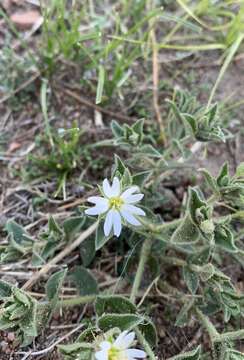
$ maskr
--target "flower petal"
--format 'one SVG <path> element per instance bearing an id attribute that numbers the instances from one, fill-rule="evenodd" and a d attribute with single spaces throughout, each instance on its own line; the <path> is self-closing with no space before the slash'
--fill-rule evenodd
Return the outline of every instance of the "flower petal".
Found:
<path id="1" fill-rule="evenodd" d="M 120 350 L 124 350 L 128 349 L 133 342 L 135 338 L 135 333 L 133 332 L 128 333 L 126 332 L 122 332 L 119 336 L 114 343 L 114 345 L 120 349 Z"/>
<path id="2" fill-rule="evenodd" d="M 129 204 L 136 203 L 140 201 L 144 196 L 144 194 L 140 193 L 138 194 L 136 194 L 128 196 L 125 200 L 126 203 Z"/>
<path id="3" fill-rule="evenodd" d="M 107 214 L 105 219 L 104 226 L 104 232 L 105 236 L 109 236 L 110 233 L 112 228 L 113 222 L 113 211 L 111 208 Z"/>
<path id="4" fill-rule="evenodd" d="M 102 350 L 107 350 L 111 349 L 112 344 L 111 343 L 107 341 L 104 341 L 99 344 L 99 345 Z"/>
<path id="5" fill-rule="evenodd" d="M 121 222 L 121 217 L 120 213 L 116 210 L 112 210 L 113 212 L 113 223 L 114 235 L 118 237 L 120 236 L 122 227 Z"/>
<path id="6" fill-rule="evenodd" d="M 90 208 L 85 210 L 85 214 L 90 215 L 99 215 L 104 213 L 108 210 L 109 206 L 108 203 L 97 203 L 96 206 Z"/>
<path id="7" fill-rule="evenodd" d="M 134 216 L 133 214 L 122 209 L 121 208 L 120 212 L 124 219 L 130 224 L 136 226 L 140 226 L 141 224 Z"/>
<path id="8" fill-rule="evenodd" d="M 128 358 L 128 360 L 133 360 L 139 358 L 146 358 L 147 354 L 144 351 L 136 349 L 128 349 L 127 351 L 126 349 L 126 354 Z"/>
<path id="9" fill-rule="evenodd" d="M 98 360 L 108 360 L 108 351 L 106 350 L 101 350 L 103 351 L 96 352 L 95 355 L 95 359 Z"/>
<path id="10" fill-rule="evenodd" d="M 103 184 L 103 191 L 106 197 L 110 198 L 111 197 L 110 192 L 111 194 L 111 187 L 109 183 L 108 179 L 104 179 Z"/>
<path id="11" fill-rule="evenodd" d="M 134 192 L 139 191 L 139 187 L 137 186 L 134 186 L 130 187 L 121 194 L 121 198 L 124 200 L 128 200 L 126 199 L 134 193 Z"/>
<path id="12" fill-rule="evenodd" d="M 87 200 L 90 202 L 95 204 L 96 206 L 93 207 L 84 211 L 88 215 L 97 215 L 101 214 L 105 212 L 109 209 L 109 203 L 108 199 L 103 198 L 101 197 L 95 196 L 93 197 L 89 197 Z"/>
<path id="13" fill-rule="evenodd" d="M 140 208 L 130 204 L 125 204 L 121 206 L 121 210 L 132 213 L 133 214 L 137 215 L 144 216 L 146 215 L 144 211 Z"/>
<path id="14" fill-rule="evenodd" d="M 103 197 L 97 196 L 90 196 L 92 197 L 88 197 L 87 201 L 97 205 L 98 204 L 106 204 L 104 203 L 108 204 L 109 202 L 107 201 L 109 200 Z"/>
<path id="15" fill-rule="evenodd" d="M 114 177 L 113 182 L 111 187 L 110 196 L 111 197 L 116 197 L 120 195 L 120 182 L 118 178 L 116 177 Z"/>

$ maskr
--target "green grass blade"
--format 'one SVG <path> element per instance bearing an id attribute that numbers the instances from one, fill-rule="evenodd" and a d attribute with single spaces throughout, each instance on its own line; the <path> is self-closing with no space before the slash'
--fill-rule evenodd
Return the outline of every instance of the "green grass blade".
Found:
<path id="1" fill-rule="evenodd" d="M 210 95 L 207 106 L 208 107 L 210 106 L 214 96 L 217 88 L 228 67 L 232 60 L 235 54 L 238 49 L 244 38 L 244 33 L 243 33 L 239 35 L 236 40 L 231 47 L 227 56 L 220 70 L 219 74 L 215 83 L 210 94 Z"/>
<path id="2" fill-rule="evenodd" d="M 102 102 L 102 98 L 104 85 L 105 79 L 105 70 L 103 66 L 101 65 L 99 65 L 99 68 L 98 83 L 96 95 L 96 104 L 98 104 Z"/>
<path id="3" fill-rule="evenodd" d="M 48 116 L 47 105 L 47 81 L 45 78 L 42 82 L 41 89 L 41 94 L 40 98 L 42 111 L 45 124 L 45 127 L 46 133 L 49 138 L 50 143 L 53 148 L 54 144 L 50 128 Z"/>

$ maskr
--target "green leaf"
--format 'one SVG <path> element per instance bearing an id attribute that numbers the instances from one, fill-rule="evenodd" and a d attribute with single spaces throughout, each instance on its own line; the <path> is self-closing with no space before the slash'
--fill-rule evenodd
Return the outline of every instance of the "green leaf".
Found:
<path id="1" fill-rule="evenodd" d="M 70 275 L 70 277 L 75 284 L 79 293 L 81 296 L 97 294 L 98 292 L 98 284 L 92 273 L 82 266 L 76 266 Z"/>
<path id="2" fill-rule="evenodd" d="M 226 360 L 244 360 L 244 353 L 242 352 L 237 351 L 233 349 L 228 349 L 226 353 L 226 354 L 228 357 L 228 359 Z"/>
<path id="3" fill-rule="evenodd" d="M 94 344 L 90 343 L 82 342 L 76 342 L 72 344 L 66 344 L 58 345 L 58 348 L 60 352 L 64 355 L 64 360 L 93 360 L 94 348 Z"/>
<path id="4" fill-rule="evenodd" d="M 201 358 L 201 346 L 198 346 L 197 348 L 191 351 L 180 354 L 170 358 L 170 359 L 167 360 L 200 360 Z"/>
<path id="5" fill-rule="evenodd" d="M 80 245 L 80 254 L 82 261 L 82 262 L 85 267 L 89 266 L 93 259 L 94 259 L 96 251 L 94 235 L 93 235 L 89 237 Z"/>
<path id="6" fill-rule="evenodd" d="M 132 183 L 137 186 L 142 187 L 145 183 L 152 173 L 152 171 L 145 171 L 138 173 L 135 175 L 133 177 Z"/>
<path id="7" fill-rule="evenodd" d="M 6 282 L 2 280 L 0 280 L 0 300 L 4 299 L 5 298 L 10 296 L 12 291 L 12 287 L 13 285 Z"/>
<path id="8" fill-rule="evenodd" d="M 161 158 L 162 156 L 152 145 L 148 144 L 147 144 L 140 147 L 139 152 L 140 154 L 144 154 L 150 157 Z"/>
<path id="9" fill-rule="evenodd" d="M 102 248 L 105 244 L 112 236 L 113 235 L 111 235 L 107 237 L 105 236 L 103 228 L 103 223 L 100 222 L 96 230 L 95 243 L 95 247 L 96 251 Z"/>
<path id="10" fill-rule="evenodd" d="M 198 208 L 204 207 L 206 206 L 206 202 L 202 200 L 200 193 L 197 189 L 191 188 L 190 187 L 189 193 L 189 197 L 188 206 L 190 213 L 192 221 L 197 225 L 198 224 L 198 220 L 196 216 L 196 212 Z"/>
<path id="11" fill-rule="evenodd" d="M 119 313 L 117 314 L 124 313 L 136 313 L 137 309 L 135 305 L 128 299 L 122 296 L 116 295 L 101 295 L 103 296 L 98 296 L 95 303 L 95 309 L 98 316 L 100 316 L 104 314 L 105 313 Z"/>
<path id="12" fill-rule="evenodd" d="M 120 138 L 123 137 L 124 133 L 123 127 L 121 127 L 117 121 L 113 120 L 112 119 L 111 125 L 111 129 L 113 134 L 116 138 Z"/>
<path id="13" fill-rule="evenodd" d="M 189 114 L 182 114 L 182 115 L 190 127 L 194 135 L 196 134 L 197 130 L 197 122 L 195 117 Z"/>
<path id="14" fill-rule="evenodd" d="M 63 233 L 62 229 L 60 227 L 53 217 L 51 216 L 50 215 L 48 222 L 48 228 L 50 232 L 53 232 L 59 235 L 62 235 Z"/>
<path id="15" fill-rule="evenodd" d="M 8 233 L 8 234 L 12 235 L 16 243 L 21 244 L 21 243 L 23 239 L 23 235 L 27 235 L 27 234 L 24 228 L 16 223 L 15 221 L 11 220 L 9 221 L 8 221 L 6 225 L 6 229 Z"/>
<path id="16" fill-rule="evenodd" d="M 231 253 L 237 253 L 238 251 L 238 249 L 235 244 L 234 239 L 233 233 L 231 231 L 228 227 L 224 225 L 219 225 L 221 226 L 216 226 L 215 231 L 215 244 L 224 250 Z"/>
<path id="17" fill-rule="evenodd" d="M 205 179 L 212 191 L 216 194 L 218 194 L 219 193 L 218 188 L 217 182 L 215 178 L 209 173 L 209 171 L 203 168 L 204 169 L 199 169 L 203 174 Z"/>
<path id="18" fill-rule="evenodd" d="M 189 312 L 194 304 L 194 299 L 187 302 L 185 303 L 178 314 L 175 322 L 175 326 L 182 327 L 186 325 L 188 323 L 189 319 Z"/>
<path id="19" fill-rule="evenodd" d="M 143 136 L 143 135 L 144 119 L 139 119 L 139 121 L 138 119 L 132 127 L 133 131 L 135 131 L 139 136 L 139 142 L 142 142 Z"/>
<path id="20" fill-rule="evenodd" d="M 158 341 L 157 333 L 155 325 L 154 325 L 150 319 L 145 318 L 145 322 L 137 326 L 142 333 L 146 340 L 150 345 L 152 348 L 156 346 Z"/>
<path id="21" fill-rule="evenodd" d="M 216 180 L 219 187 L 225 186 L 228 185 L 229 181 L 229 172 L 228 163 L 224 163 L 224 165 L 222 167 Z"/>
<path id="22" fill-rule="evenodd" d="M 97 104 L 101 103 L 102 99 L 103 90 L 104 86 L 105 76 L 105 68 L 101 65 L 99 65 L 98 82 L 97 90 L 96 95 L 96 104 Z"/>
<path id="23" fill-rule="evenodd" d="M 46 292 L 48 300 L 50 301 L 50 305 L 52 310 L 54 309 L 58 300 L 59 292 L 63 283 L 65 277 L 67 273 L 67 269 L 63 269 L 65 270 L 61 270 L 53 274 L 49 279 L 46 284 Z"/>
<path id="24" fill-rule="evenodd" d="M 207 264 L 201 267 L 200 272 L 199 270 L 200 277 L 203 282 L 205 282 L 212 278 L 216 271 L 214 266 L 210 263 Z"/>
<path id="25" fill-rule="evenodd" d="M 236 170 L 236 176 L 239 177 L 244 177 L 244 162 L 240 164 L 239 164 Z"/>
<path id="26" fill-rule="evenodd" d="M 194 243 L 198 241 L 199 237 L 199 231 L 195 224 L 192 222 L 190 216 L 187 214 L 180 224 L 179 226 L 174 232 L 172 236 L 170 241 L 175 244 L 180 245 L 186 245 Z"/>
<path id="27" fill-rule="evenodd" d="M 63 222 L 63 226 L 64 232 L 68 241 L 73 238 L 76 233 L 80 231 L 86 219 L 84 216 L 79 216 L 75 217 L 71 217 L 67 219 Z"/>
<path id="28" fill-rule="evenodd" d="M 107 331 L 113 328 L 118 327 L 121 331 L 126 330 L 131 330 L 140 324 L 143 323 L 144 319 L 142 316 L 134 314 L 105 314 L 98 319 L 98 325 L 101 330 L 106 331 Z"/>
<path id="29" fill-rule="evenodd" d="M 189 290 L 192 294 L 195 294 L 198 288 L 199 282 L 199 280 L 198 275 L 187 266 L 184 266 L 183 269 L 183 277 Z"/>

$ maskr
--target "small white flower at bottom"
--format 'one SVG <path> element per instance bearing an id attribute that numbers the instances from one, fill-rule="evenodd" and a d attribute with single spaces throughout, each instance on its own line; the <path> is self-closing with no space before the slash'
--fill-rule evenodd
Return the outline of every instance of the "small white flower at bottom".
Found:
<path id="1" fill-rule="evenodd" d="M 140 208 L 134 205 L 142 199 L 144 195 L 142 193 L 138 193 L 139 189 L 138 186 L 132 186 L 128 188 L 122 192 L 121 185 L 119 180 L 116 176 L 113 181 L 111 186 L 106 178 L 103 182 L 103 193 L 104 197 L 96 196 L 89 197 L 87 200 L 96 205 L 84 211 L 88 215 L 97 215 L 106 214 L 105 218 L 104 227 L 104 233 L 107 237 L 111 232 L 112 229 L 114 234 L 117 238 L 121 234 L 122 226 L 122 218 L 128 223 L 132 225 L 137 226 L 141 225 L 140 221 L 138 220 L 137 216 L 146 216 L 145 212 Z"/>
<path id="2" fill-rule="evenodd" d="M 114 342 L 104 341 L 99 344 L 101 350 L 95 353 L 95 360 L 130 360 L 145 359 L 147 355 L 144 351 L 137 349 L 129 348 L 134 341 L 135 337 L 135 333 L 133 332 L 128 333 L 128 331 L 123 331 L 117 338 Z"/>

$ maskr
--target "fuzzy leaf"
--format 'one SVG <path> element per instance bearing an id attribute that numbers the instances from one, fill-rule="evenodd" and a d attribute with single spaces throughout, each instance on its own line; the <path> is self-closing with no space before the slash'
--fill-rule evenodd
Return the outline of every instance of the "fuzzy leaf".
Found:
<path id="1" fill-rule="evenodd" d="M 184 281 L 185 281 L 188 288 L 191 293 L 194 294 L 196 293 L 199 283 L 199 280 L 198 275 L 187 266 L 184 266 L 183 269 L 183 273 Z"/>
<path id="2" fill-rule="evenodd" d="M 240 164 L 239 164 L 236 170 L 236 176 L 239 177 L 244 177 L 244 162 Z"/>
<path id="3" fill-rule="evenodd" d="M 218 194 L 219 190 L 218 192 L 218 187 L 216 179 L 211 175 L 209 171 L 203 168 L 204 169 L 199 169 L 199 171 L 201 171 L 204 176 L 205 179 L 212 191 L 216 194 Z"/>
<path id="4" fill-rule="evenodd" d="M 8 233 L 12 235 L 16 243 L 20 244 L 21 243 L 23 239 L 23 235 L 26 234 L 27 236 L 27 234 L 24 228 L 16 223 L 15 221 L 11 220 L 7 222 L 6 227 Z"/>
<path id="5" fill-rule="evenodd" d="M 237 253 L 238 251 L 238 249 L 235 244 L 233 234 L 227 226 L 217 226 L 215 229 L 215 243 L 224 250 L 231 253 Z"/>
<path id="6" fill-rule="evenodd" d="M 50 232 L 53 232 L 57 234 L 61 235 L 63 234 L 62 230 L 58 224 L 52 216 L 50 216 L 48 222 L 48 228 Z"/>
<path id="7" fill-rule="evenodd" d="M 191 309 L 194 303 L 194 300 L 192 300 L 184 304 L 179 313 L 177 316 L 175 323 L 175 326 L 183 327 L 184 326 L 188 323 L 189 317 L 189 312 Z"/>
<path id="8" fill-rule="evenodd" d="M 152 348 L 156 346 L 158 341 L 157 333 L 155 325 L 154 325 L 150 319 L 145 318 L 145 322 L 137 326 L 142 333 L 147 341 L 151 346 Z"/>
<path id="9" fill-rule="evenodd" d="M 174 243 L 178 245 L 186 245 L 194 243 L 198 241 L 199 237 L 199 231 L 195 224 L 191 221 L 190 216 L 187 214 L 179 226 L 174 232 L 171 238 L 171 242 Z"/>
<path id="10" fill-rule="evenodd" d="M 123 136 L 124 134 L 123 126 L 122 128 L 117 121 L 113 120 L 112 120 L 111 124 L 111 128 L 113 135 L 117 138 L 119 138 Z"/>
<path id="11" fill-rule="evenodd" d="M 101 296 L 97 297 L 95 305 L 95 309 L 98 316 L 100 316 L 104 314 L 105 313 L 119 313 L 117 314 L 124 313 L 128 313 L 126 314 L 133 313 L 131 314 L 136 313 L 137 308 L 136 307 L 130 300 L 122 296 L 116 295 L 108 295 L 110 296 L 103 295 L 105 296 Z"/>
<path id="12" fill-rule="evenodd" d="M 134 314 L 105 314 L 98 319 L 98 324 L 100 329 L 104 331 L 107 331 L 113 328 L 118 327 L 121 331 L 126 330 L 130 330 L 142 323 L 143 323 L 144 319 L 142 316 Z"/>
<path id="13" fill-rule="evenodd" d="M 68 241 L 73 238 L 76 233 L 80 231 L 85 222 L 86 218 L 82 216 L 78 216 L 76 217 L 71 217 L 67 219 L 63 222 L 63 226 L 64 232 Z"/>
<path id="14" fill-rule="evenodd" d="M 150 157 L 152 157 L 161 158 L 162 156 L 152 145 L 148 144 L 141 146 L 139 152 L 142 154 L 144 154 Z"/>
<path id="15" fill-rule="evenodd" d="M 170 358 L 170 359 L 167 360 L 200 360 L 201 358 L 201 346 L 198 346 L 197 348 L 191 351 L 180 354 Z"/>
<path id="16" fill-rule="evenodd" d="M 82 262 L 85 267 L 89 266 L 92 261 L 94 258 L 96 251 L 95 245 L 95 241 L 94 236 L 90 236 L 92 237 L 89 237 L 81 244 L 80 249 L 80 254 L 82 261 Z"/>
<path id="17" fill-rule="evenodd" d="M 152 171 L 142 171 L 144 172 L 137 173 L 137 174 L 133 176 L 133 180 L 132 183 L 137 186 L 142 187 L 146 181 L 150 176 L 152 173 Z"/>
<path id="18" fill-rule="evenodd" d="M 0 280 L 0 300 L 5 299 L 3 298 L 8 297 L 10 296 L 12 291 L 12 286 L 14 286 L 2 280 Z"/>
<path id="19" fill-rule="evenodd" d="M 58 300 L 58 297 L 60 289 L 63 283 L 65 277 L 67 273 L 67 269 L 65 269 L 57 272 L 52 275 L 47 282 L 46 287 L 46 291 L 47 297 L 50 302 L 51 309 L 53 310 L 55 307 Z"/>
<path id="20" fill-rule="evenodd" d="M 196 210 L 199 208 L 206 206 L 206 204 L 202 199 L 198 190 L 193 188 L 190 188 L 189 195 L 189 199 L 188 206 L 190 213 L 192 221 L 196 224 L 198 224 L 198 220 L 196 216 Z"/>
<path id="21" fill-rule="evenodd" d="M 93 276 L 90 271 L 89 271 L 85 268 L 82 266 L 76 266 L 70 275 L 70 277 L 75 284 L 79 293 L 81 296 L 97 294 L 98 292 L 98 287 L 96 279 Z"/>
<path id="22" fill-rule="evenodd" d="M 204 282 L 208 281 L 211 277 L 212 278 L 215 273 L 215 269 L 213 265 L 210 263 L 207 264 L 201 267 L 201 270 L 199 272 L 201 280 Z"/>
<path id="23" fill-rule="evenodd" d="M 95 243 L 95 247 L 96 251 L 102 248 L 106 243 L 112 236 L 110 236 L 106 237 L 104 233 L 103 227 L 103 223 L 101 222 L 100 222 L 96 230 Z"/>

